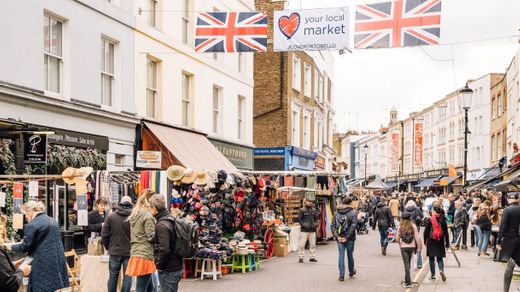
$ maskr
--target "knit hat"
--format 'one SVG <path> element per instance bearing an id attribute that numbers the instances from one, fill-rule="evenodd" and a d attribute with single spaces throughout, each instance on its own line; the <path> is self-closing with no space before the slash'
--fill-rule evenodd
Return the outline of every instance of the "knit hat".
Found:
<path id="1" fill-rule="evenodd" d="M 121 199 L 120 203 L 132 203 L 132 201 L 131 197 L 127 196 L 123 196 Z"/>

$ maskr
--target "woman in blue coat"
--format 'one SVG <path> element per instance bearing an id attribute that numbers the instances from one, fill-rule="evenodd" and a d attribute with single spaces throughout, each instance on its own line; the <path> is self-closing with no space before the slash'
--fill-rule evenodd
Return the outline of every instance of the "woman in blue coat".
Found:
<path id="1" fill-rule="evenodd" d="M 57 222 L 45 214 L 45 207 L 42 202 L 29 201 L 22 206 L 22 211 L 25 215 L 28 222 L 24 229 L 24 237 L 22 242 L 13 244 L 5 245 L 14 252 L 24 252 L 33 258 L 31 265 L 32 268 L 29 277 L 28 287 L 27 292 L 52 292 L 69 286 L 69 279 L 67 271 L 63 245 L 61 239 L 60 232 L 60 228 Z"/>

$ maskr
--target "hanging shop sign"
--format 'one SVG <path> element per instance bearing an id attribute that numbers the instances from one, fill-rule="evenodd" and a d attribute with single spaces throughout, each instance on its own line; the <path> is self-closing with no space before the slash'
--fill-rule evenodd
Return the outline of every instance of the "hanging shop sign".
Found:
<path id="1" fill-rule="evenodd" d="M 318 170 L 323 170 L 325 169 L 325 165 L 326 163 L 325 158 L 319 155 L 316 158 L 315 165 Z M 334 163 L 333 164 L 334 166 Z M 337 164 L 336 165 L 337 167 Z"/>
<path id="2" fill-rule="evenodd" d="M 423 126 L 422 122 L 417 122 L 414 127 L 415 134 L 414 135 L 415 139 L 414 144 L 414 163 L 417 167 L 418 166 L 422 165 L 423 161 Z"/>
<path id="3" fill-rule="evenodd" d="M 48 135 L 48 143 L 83 148 L 91 148 L 103 151 L 107 151 L 109 148 L 109 141 L 108 137 L 88 134 L 70 131 L 62 130 L 54 130 L 55 134 L 51 135 Z"/>
<path id="4" fill-rule="evenodd" d="M 274 51 L 300 51 L 323 50 L 339 50 L 349 48 L 349 10 L 346 6 L 342 8 L 310 9 L 308 10 L 287 10 L 274 12 Z"/>
<path id="5" fill-rule="evenodd" d="M 161 169 L 162 154 L 161 151 L 137 151 L 136 162 L 136 168 L 153 169 Z"/>
<path id="6" fill-rule="evenodd" d="M 292 155 L 290 156 L 290 160 L 288 164 L 288 170 L 298 169 L 305 170 L 314 170 L 315 166 L 315 161 L 317 157 L 317 153 L 315 152 L 300 148 L 291 146 L 289 146 L 288 149 Z"/>
<path id="7" fill-rule="evenodd" d="M 397 132 L 392 132 L 391 137 L 391 169 L 394 173 L 395 172 L 399 171 L 399 140 L 398 142 L 399 137 L 399 133 Z"/>
<path id="8" fill-rule="evenodd" d="M 41 135 L 29 133 L 23 133 L 24 149 L 24 162 L 28 164 L 35 164 L 42 163 L 42 164 L 46 163 L 47 157 L 47 135 Z"/>
<path id="9" fill-rule="evenodd" d="M 251 148 L 239 145 L 211 139 L 209 139 L 218 150 L 234 165 L 238 168 L 250 170 L 254 169 L 253 168 L 253 149 Z"/>

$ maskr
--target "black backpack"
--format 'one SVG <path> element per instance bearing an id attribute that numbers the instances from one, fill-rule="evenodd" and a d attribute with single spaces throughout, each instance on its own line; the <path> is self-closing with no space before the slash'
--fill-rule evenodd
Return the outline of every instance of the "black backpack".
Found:
<path id="1" fill-rule="evenodd" d="M 413 241 L 414 243 L 415 235 L 414 233 L 407 233 L 405 234 L 401 234 L 401 238 L 403 242 L 407 244 L 411 244 Z"/>
<path id="2" fill-rule="evenodd" d="M 173 224 L 176 239 L 173 245 L 173 253 L 177 256 L 183 258 L 191 258 L 195 257 L 198 251 L 199 241 L 199 225 L 195 222 L 188 220 L 184 218 L 176 218 L 176 220 L 172 217 L 167 219 Z"/>

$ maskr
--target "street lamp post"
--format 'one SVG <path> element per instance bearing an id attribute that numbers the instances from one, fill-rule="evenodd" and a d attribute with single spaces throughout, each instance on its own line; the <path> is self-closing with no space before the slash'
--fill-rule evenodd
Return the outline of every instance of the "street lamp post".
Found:
<path id="1" fill-rule="evenodd" d="M 369 148 L 367 144 L 365 144 L 363 148 L 364 148 L 365 156 L 365 165 L 364 174 L 365 184 L 367 180 L 367 156 L 368 148 Z"/>
<path id="2" fill-rule="evenodd" d="M 469 131 L 468 126 L 468 112 L 470 108 L 473 91 L 470 87 L 469 89 L 467 82 L 465 87 L 460 90 L 458 96 L 459 106 L 464 109 L 464 119 L 465 124 L 464 137 L 464 156 L 463 177 L 464 181 L 463 182 L 463 186 L 466 187 L 467 185 L 467 164 L 468 142 L 468 135 Z"/>

